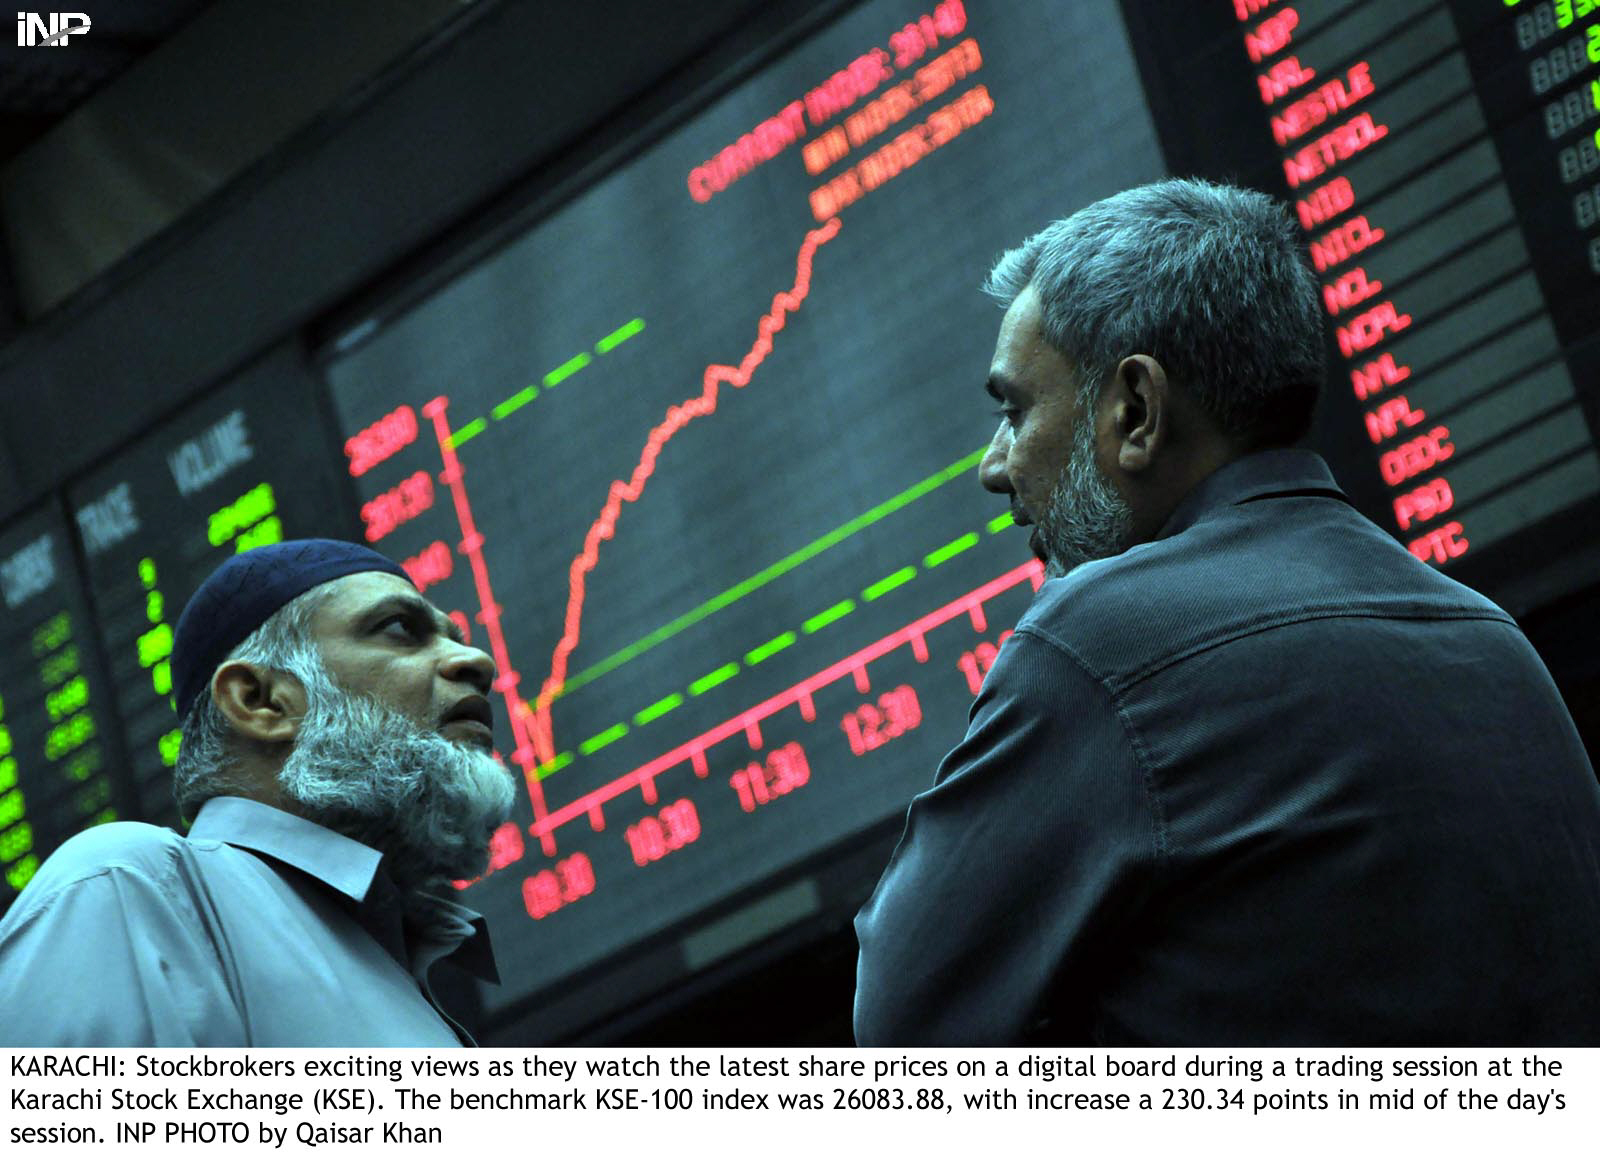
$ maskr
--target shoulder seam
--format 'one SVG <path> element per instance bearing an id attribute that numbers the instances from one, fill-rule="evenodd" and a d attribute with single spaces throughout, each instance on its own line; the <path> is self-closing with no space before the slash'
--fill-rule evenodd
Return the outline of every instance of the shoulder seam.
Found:
<path id="1" fill-rule="evenodd" d="M 58 886 L 35 906 L 27 911 L 12 929 L 20 930 L 30 925 L 52 909 L 66 895 L 85 884 L 108 876 L 114 873 L 130 873 L 145 877 L 149 876 L 132 862 L 118 861 L 103 864 Z"/>
<path id="2" fill-rule="evenodd" d="M 1112 687 L 1105 678 L 1099 674 L 1069 645 L 1059 639 L 1039 631 L 1030 624 L 1023 624 L 1014 629 L 1014 635 L 1021 634 L 1039 641 L 1047 647 L 1060 653 L 1078 667 L 1105 692 L 1132 749 L 1153 823 L 1155 859 L 1164 865 L 1171 857 L 1165 808 L 1154 780 L 1148 750 L 1124 708 L 1121 691 Z"/>
<path id="3" fill-rule="evenodd" d="M 1120 677 L 1102 677 L 1101 681 L 1120 693 L 1161 672 L 1190 658 L 1240 639 L 1277 629 L 1313 621 L 1341 618 L 1400 621 L 1441 620 L 1476 620 L 1497 623 L 1521 632 L 1517 622 L 1502 610 L 1494 612 L 1477 608 L 1435 609 L 1424 610 L 1366 609 L 1343 606 L 1311 607 L 1283 617 L 1277 614 L 1244 620 L 1220 634 L 1200 639 L 1179 650 L 1164 654 Z M 1066 652 L 1075 652 L 1066 643 L 1030 624 L 1026 632 Z M 1079 661 L 1087 671 L 1087 663 Z"/>

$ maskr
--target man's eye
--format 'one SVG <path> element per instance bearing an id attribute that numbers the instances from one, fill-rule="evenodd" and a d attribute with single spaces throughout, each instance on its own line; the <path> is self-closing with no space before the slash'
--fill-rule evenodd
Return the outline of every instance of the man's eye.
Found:
<path id="1" fill-rule="evenodd" d="M 379 632 L 386 633 L 397 636 L 402 636 L 408 639 L 414 639 L 419 635 L 419 631 L 414 620 L 408 616 L 402 615 L 396 615 L 385 620 L 379 627 Z"/>

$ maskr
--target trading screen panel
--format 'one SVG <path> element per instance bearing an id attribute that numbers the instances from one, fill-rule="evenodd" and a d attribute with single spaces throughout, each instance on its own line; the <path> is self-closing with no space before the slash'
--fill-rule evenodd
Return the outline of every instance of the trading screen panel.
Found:
<path id="1" fill-rule="evenodd" d="M 394 554 L 497 660 L 505 750 L 527 783 L 517 820 L 496 837 L 493 871 L 467 895 L 494 922 L 497 945 L 515 959 L 489 1009 L 505 1007 L 736 898 L 766 912 L 763 925 L 814 912 L 821 898 L 786 873 L 866 829 L 896 820 L 960 732 L 977 682 L 1041 578 L 1001 499 L 981 492 L 975 473 L 993 427 L 983 385 L 999 312 L 977 289 L 994 255 L 1064 212 L 1163 171 L 1115 3 L 1058 5 L 1044 22 L 1003 7 L 879 0 L 848 13 L 328 366 L 369 542 Z M 728 948 L 704 933 L 684 936 L 662 975 L 700 964 Z"/>
<path id="2" fill-rule="evenodd" d="M 268 356 L 74 485 L 69 494 L 99 628 L 98 642 L 111 676 L 112 701 L 125 740 L 128 787 L 145 821 L 177 825 L 172 780 L 180 743 L 179 721 L 174 712 L 170 653 L 181 610 L 206 576 L 229 555 L 288 537 L 349 536 L 348 513 L 342 507 L 339 477 L 317 404 L 313 381 L 290 352 Z"/>
<path id="3" fill-rule="evenodd" d="M 1593 581 L 1600 510 L 1600 464 L 1593 433 L 1600 420 L 1600 237 L 1596 236 L 1600 167 L 1600 11 L 1587 4 L 1424 0 L 1239 0 L 1225 4 L 1171 6 L 1146 22 L 1147 80 L 1167 90 L 1164 142 L 1180 167 L 1227 172 L 1287 199 L 1304 229 L 1328 314 L 1329 386 L 1316 441 L 1365 512 L 1418 555 L 1521 612 Z"/>
<path id="4" fill-rule="evenodd" d="M 52 502 L 0 529 L 0 741 L 0 911 L 24 888 L 46 856 L 71 835 L 96 824 L 139 815 L 130 809 L 117 770 L 121 752 L 89 612 L 65 517 Z"/>

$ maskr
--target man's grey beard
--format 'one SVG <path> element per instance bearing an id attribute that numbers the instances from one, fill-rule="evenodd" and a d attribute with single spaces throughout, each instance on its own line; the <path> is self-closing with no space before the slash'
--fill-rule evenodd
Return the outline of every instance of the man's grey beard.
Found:
<path id="1" fill-rule="evenodd" d="M 1095 457 L 1096 445 L 1092 419 L 1086 418 L 1078 421 L 1071 458 L 1063 467 L 1052 489 L 1046 510 L 1038 520 L 1039 541 L 1046 554 L 1046 577 L 1064 576 L 1083 563 L 1117 555 L 1127 549 L 1132 527 L 1132 509 L 1102 474 Z"/>
<path id="2" fill-rule="evenodd" d="M 489 836 L 511 813 L 516 787 L 511 773 L 487 753 L 457 744 L 371 698 L 345 691 L 320 669 L 307 683 L 307 711 L 278 779 L 285 795 L 305 817 L 383 852 L 390 876 L 403 893 L 446 881 L 475 877 L 486 868 Z"/>

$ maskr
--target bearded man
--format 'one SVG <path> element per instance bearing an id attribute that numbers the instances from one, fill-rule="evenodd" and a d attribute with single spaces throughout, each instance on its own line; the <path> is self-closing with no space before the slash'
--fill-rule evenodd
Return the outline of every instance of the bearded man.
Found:
<path id="1" fill-rule="evenodd" d="M 1426 565 L 1351 507 L 1319 455 L 1290 447 L 1308 431 L 1324 368 L 1319 292 L 1290 215 L 1263 194 L 1181 179 L 1124 191 L 1049 227 L 1000 259 L 986 287 L 1007 308 L 986 383 L 1002 418 L 979 471 L 985 488 L 1006 497 L 1049 576 L 985 679 L 964 738 L 914 802 L 890 866 L 855 923 L 861 947 L 854 1027 L 862 1044 L 1346 1045 L 1401 1044 L 1596 1045 L 1600 1031 L 1600 786 L 1554 683 L 1513 619 L 1490 601 Z"/>
<path id="2" fill-rule="evenodd" d="M 427 982 L 432 963 L 448 956 L 484 980 L 498 980 L 482 918 L 436 893 L 446 882 L 483 872 L 490 833 L 511 813 L 515 780 L 492 755 L 492 658 L 464 642 L 456 625 L 421 596 L 398 565 L 367 548 L 338 541 L 302 540 L 264 547 L 229 559 L 202 585 L 179 619 L 173 654 L 176 707 L 184 721 L 175 792 L 189 834 L 127 821 L 82 832 L 55 851 L 0 923 L 0 969 L 8 991 L 0 1006 L 0 1045 L 365 1046 L 453 1046 L 472 1041 L 441 1009 Z"/>

